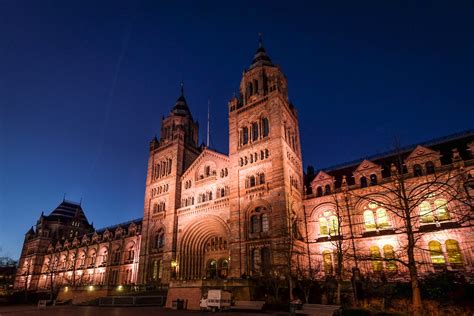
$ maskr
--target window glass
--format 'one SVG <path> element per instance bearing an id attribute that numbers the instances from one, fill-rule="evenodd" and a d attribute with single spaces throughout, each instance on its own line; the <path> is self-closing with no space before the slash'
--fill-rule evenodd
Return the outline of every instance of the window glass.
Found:
<path id="1" fill-rule="evenodd" d="M 434 266 L 440 266 L 445 264 L 445 259 L 442 251 L 441 244 L 437 241 L 430 241 L 428 245 L 430 253 L 431 260 Z"/>
<path id="2" fill-rule="evenodd" d="M 386 245 L 383 247 L 384 257 L 387 261 L 386 262 L 386 266 L 387 270 L 392 271 L 396 271 L 397 269 L 396 261 L 390 259 L 395 259 L 395 256 L 393 246 L 389 245 Z"/>
<path id="3" fill-rule="evenodd" d="M 366 231 L 367 230 L 374 230 L 376 227 L 374 216 L 373 212 L 369 210 L 365 210 L 363 215 L 364 217 L 364 222 Z"/>
<path id="4" fill-rule="evenodd" d="M 328 235 L 328 227 L 326 218 L 322 217 L 319 219 L 320 229 L 320 235 Z"/>
<path id="5" fill-rule="evenodd" d="M 436 214 L 437 220 L 442 221 L 448 220 L 450 219 L 448 211 L 447 204 L 446 200 L 442 199 L 439 199 L 434 202 L 436 209 Z"/>
<path id="6" fill-rule="evenodd" d="M 370 252 L 372 263 L 373 270 L 374 272 L 378 272 L 382 271 L 383 267 L 382 261 L 378 259 L 382 258 L 381 257 L 380 250 L 378 246 L 371 246 L 370 248 Z"/>
<path id="7" fill-rule="evenodd" d="M 338 235 L 338 231 L 339 225 L 337 217 L 333 215 L 329 217 L 329 234 L 332 236 Z"/>
<path id="8" fill-rule="evenodd" d="M 426 201 L 425 201 L 421 203 L 419 207 L 420 211 L 420 215 L 422 223 L 429 223 L 434 221 L 434 217 L 432 212 L 430 204 Z"/>
<path id="9" fill-rule="evenodd" d="M 390 226 L 388 220 L 388 218 L 386 210 L 384 208 L 380 208 L 376 210 L 377 216 L 377 223 L 379 228 L 385 228 Z"/>
<path id="10" fill-rule="evenodd" d="M 462 258 L 459 243 L 455 240 L 450 239 L 445 242 L 448 260 L 448 261 L 451 266 L 461 266 L 462 264 Z"/>
<path id="11" fill-rule="evenodd" d="M 332 256 L 331 252 L 329 250 L 325 250 L 324 252 L 323 250 L 323 258 L 324 270 L 326 274 L 332 274 L 333 271 Z"/>

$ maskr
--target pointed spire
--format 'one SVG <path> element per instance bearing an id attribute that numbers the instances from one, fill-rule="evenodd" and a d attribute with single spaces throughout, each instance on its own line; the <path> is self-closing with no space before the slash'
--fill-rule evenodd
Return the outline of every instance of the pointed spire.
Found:
<path id="1" fill-rule="evenodd" d="M 262 65 L 273 66 L 272 62 L 270 58 L 267 54 L 265 49 L 263 46 L 263 42 L 262 35 L 263 34 L 259 33 L 258 46 L 256 53 L 254 55 L 250 68 L 254 68 L 258 65 Z"/>
<path id="2" fill-rule="evenodd" d="M 184 83 L 182 80 L 180 84 L 181 90 L 181 96 L 184 97 Z"/>
<path id="3" fill-rule="evenodd" d="M 191 113 L 188 107 L 186 100 L 184 96 L 184 84 L 182 81 L 180 84 L 181 95 L 177 100 L 171 111 L 170 115 L 187 116 L 192 117 Z"/>

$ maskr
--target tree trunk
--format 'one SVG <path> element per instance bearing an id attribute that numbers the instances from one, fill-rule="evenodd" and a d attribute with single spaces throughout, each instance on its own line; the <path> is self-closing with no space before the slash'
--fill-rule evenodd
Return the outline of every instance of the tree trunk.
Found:
<path id="1" fill-rule="evenodd" d="M 414 270 L 411 266 L 410 269 L 410 274 L 412 293 L 412 303 L 413 315 L 416 316 L 421 316 L 422 314 L 422 305 L 421 294 L 419 285 L 419 281 L 417 276 L 416 267 Z"/>

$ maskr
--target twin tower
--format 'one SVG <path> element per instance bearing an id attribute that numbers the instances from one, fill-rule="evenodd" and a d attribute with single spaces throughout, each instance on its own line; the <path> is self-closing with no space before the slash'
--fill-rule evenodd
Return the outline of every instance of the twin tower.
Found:
<path id="1" fill-rule="evenodd" d="M 229 100 L 229 154 L 226 155 L 198 145 L 198 124 L 194 119 L 182 92 L 168 116 L 162 120 L 160 139 L 155 138 L 151 141 L 147 173 L 142 234 L 140 252 L 138 283 L 168 283 L 172 280 L 193 280 L 238 278 L 261 274 L 270 269 L 287 266 L 288 241 L 297 235 L 299 218 L 303 218 L 302 202 L 303 194 L 303 179 L 301 149 L 296 109 L 288 100 L 287 81 L 279 66 L 274 65 L 260 42 L 250 66 L 244 73 L 240 85 L 240 95 Z"/>

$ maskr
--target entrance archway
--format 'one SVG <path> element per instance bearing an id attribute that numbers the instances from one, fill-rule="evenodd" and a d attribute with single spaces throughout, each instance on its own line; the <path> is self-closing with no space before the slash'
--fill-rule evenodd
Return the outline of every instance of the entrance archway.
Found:
<path id="1" fill-rule="evenodd" d="M 226 223 L 218 217 L 214 216 L 209 216 L 189 225 L 185 230 L 183 236 L 180 240 L 178 258 L 177 277 L 180 279 L 201 279 L 206 278 L 210 279 L 227 277 L 229 266 L 229 254 L 228 243 L 229 229 Z"/>

